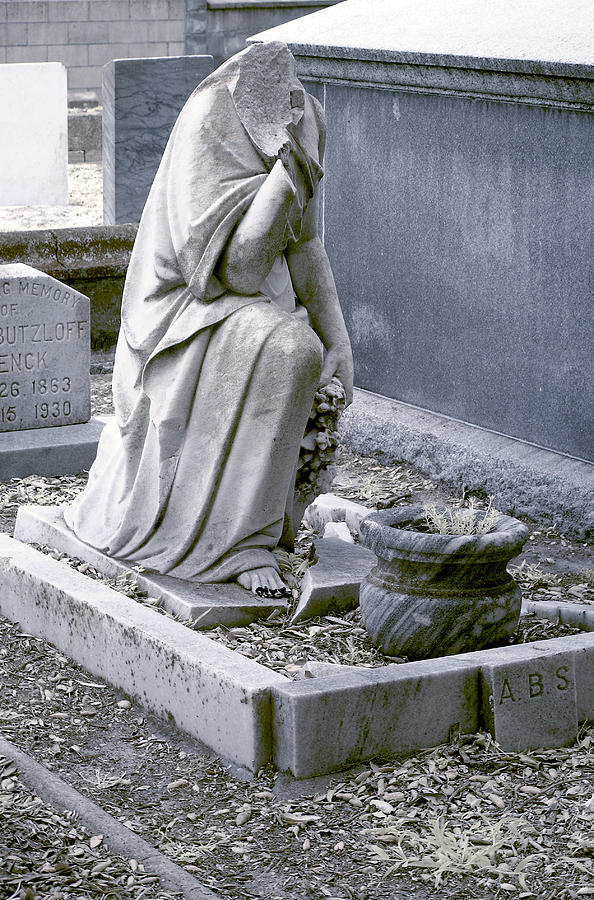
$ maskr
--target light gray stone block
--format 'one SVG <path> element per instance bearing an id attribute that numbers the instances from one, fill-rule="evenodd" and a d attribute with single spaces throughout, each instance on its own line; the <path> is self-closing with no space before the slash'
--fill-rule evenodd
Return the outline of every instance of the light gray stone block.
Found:
<path id="1" fill-rule="evenodd" d="M 478 670 L 450 658 L 424 661 L 384 669 L 362 670 L 321 678 L 307 679 L 275 686 L 273 693 L 275 749 L 275 763 L 280 770 L 290 770 L 298 779 L 326 773 L 375 756 L 405 753 L 447 742 L 452 729 L 470 733 L 478 729 Z"/>
<path id="2" fill-rule="evenodd" d="M 486 665 L 514 664 L 520 662 L 528 665 L 537 664 L 541 658 L 547 658 L 553 654 L 567 652 L 574 657 L 578 721 L 594 721 L 594 633 L 584 633 L 584 634 L 539 641 L 482 651 L 477 651 L 455 656 L 466 664 L 479 668 Z"/>
<path id="3" fill-rule="evenodd" d="M 481 671 L 507 667 L 524 668 L 524 675 L 541 674 L 543 686 L 551 690 L 551 680 L 545 682 L 543 673 L 560 670 L 554 682 L 563 685 L 567 676 L 570 694 L 577 699 L 577 717 L 579 721 L 594 721 L 594 634 L 586 634 L 373 669 L 326 665 L 313 662 L 305 665 L 301 680 L 274 689 L 274 723 L 277 766 L 301 778 L 336 770 L 366 756 L 408 752 L 446 741 L 450 728 L 473 731 L 484 724 L 481 709 Z M 524 723 L 525 746 L 530 746 L 532 721 L 518 717 L 518 728 Z M 573 728 L 576 706 L 570 699 L 569 720 Z M 559 729 L 556 739 L 563 744 L 567 738 Z M 533 680 L 532 693 L 538 692 L 539 684 L 538 678 Z M 312 737 L 323 733 L 328 735 L 326 742 Z M 568 673 L 559 668 L 566 665 Z"/>
<path id="4" fill-rule="evenodd" d="M 569 652 L 553 651 L 549 653 L 541 652 L 528 661 L 523 654 L 506 653 L 506 657 L 481 665 L 481 710 L 484 722 L 504 751 L 517 752 L 540 747 L 546 748 L 564 746 L 571 743 L 576 738 L 578 721 L 574 656 Z"/>
<path id="5" fill-rule="evenodd" d="M 522 610 L 526 613 L 532 613 L 538 616 L 552 621 L 579 627 L 587 631 L 594 631 L 594 605 L 559 601 L 524 601 Z"/>
<path id="6" fill-rule="evenodd" d="M 303 517 L 303 521 L 316 531 L 322 533 L 326 524 L 333 522 L 345 522 L 351 530 L 358 533 L 361 520 L 366 516 L 375 511 L 375 508 L 370 508 L 345 498 L 339 497 L 331 493 L 325 493 L 319 495 L 307 508 Z"/>
<path id="7" fill-rule="evenodd" d="M 350 544 L 354 544 L 354 540 L 346 522 L 329 522 L 324 526 L 323 537 L 325 539 L 337 539 Z"/>
<path id="8" fill-rule="evenodd" d="M 86 422 L 90 416 L 90 303 L 88 297 L 45 273 L 19 263 L 0 267 L 0 432 L 42 428 Z"/>
<path id="9" fill-rule="evenodd" d="M 375 556 L 372 552 L 357 544 L 351 544 L 336 538 L 323 538 L 314 542 L 317 563 L 309 567 L 302 580 L 300 600 L 291 621 L 296 622 L 309 617 L 324 615 L 331 611 L 347 610 L 357 606 L 359 599 L 359 589 L 362 581 L 377 561 Z"/>
<path id="10" fill-rule="evenodd" d="M 90 2 L 90 0 L 58 0 L 58 2 L 53 1 L 46 4 L 48 9 L 46 17 L 51 21 L 62 21 L 66 22 L 87 21 L 89 18 L 89 7 L 99 5 L 96 3 Z"/>
<path id="11" fill-rule="evenodd" d="M 47 47 L 8 47 L 7 63 L 31 63 L 23 65 L 3 65 L 0 71 L 0 95 L 11 100 L 0 105 L 0 131 L 3 137 L 0 147 L 0 206 L 63 205 L 68 204 L 67 159 L 67 94 L 66 71 L 61 63 L 47 63 Z M 34 63 L 35 58 L 43 62 L 38 64 Z"/>
<path id="12" fill-rule="evenodd" d="M 136 581 L 140 589 L 146 591 L 149 596 L 160 599 L 164 608 L 204 629 L 223 624 L 230 627 L 246 624 L 260 618 L 265 618 L 275 610 L 286 611 L 286 600 L 269 600 L 257 597 L 235 583 L 215 584 L 202 584 L 164 575 L 135 572 Z M 115 578 L 131 574 L 132 563 L 110 557 L 79 540 L 63 521 L 62 507 L 48 506 L 29 506 L 19 508 L 15 530 L 15 538 L 27 542 L 50 546 L 73 557 L 82 559 L 107 576 Z"/>
<path id="13" fill-rule="evenodd" d="M 22 431 L 0 433 L 0 481 L 6 481 L 12 478 L 22 478 L 33 474 L 47 476 L 79 473 L 89 469 L 95 459 L 99 439 L 105 423 L 104 417 L 93 417 L 90 421 L 82 424 L 61 426 L 49 429 L 30 429 Z"/>
<path id="14" fill-rule="evenodd" d="M 104 223 L 111 224 L 139 221 L 151 185 L 176 118 L 188 97 L 197 85 L 213 70 L 212 56 L 188 56 L 173 58 L 136 59 L 113 60 L 103 68 L 103 160 L 104 182 Z"/>
<path id="15" fill-rule="evenodd" d="M 160 716 L 172 720 L 180 728 L 201 741 L 225 758 L 254 771 L 269 760 L 271 752 L 271 687 L 284 681 L 283 677 L 101 584 L 5 535 L 0 535 L 0 609 L 3 615 L 19 624 L 29 633 L 49 641 L 89 671 L 136 698 L 145 707 Z"/>

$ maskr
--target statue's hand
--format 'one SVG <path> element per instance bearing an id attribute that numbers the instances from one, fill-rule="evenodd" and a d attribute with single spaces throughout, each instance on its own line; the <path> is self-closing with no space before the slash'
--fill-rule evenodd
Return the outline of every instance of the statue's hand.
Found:
<path id="1" fill-rule="evenodd" d="M 352 402 L 353 396 L 353 359 L 350 345 L 341 345 L 331 346 L 327 351 L 320 378 L 320 386 L 324 386 L 328 384 L 334 375 L 341 381 L 344 388 L 346 397 L 345 404 L 347 407 Z"/>

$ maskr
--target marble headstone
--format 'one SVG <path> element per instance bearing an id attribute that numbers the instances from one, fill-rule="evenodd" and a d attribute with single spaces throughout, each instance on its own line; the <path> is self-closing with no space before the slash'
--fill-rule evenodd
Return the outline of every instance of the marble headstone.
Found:
<path id="1" fill-rule="evenodd" d="M 103 69 L 103 186 L 104 224 L 138 222 L 172 128 L 185 102 L 194 89 L 214 69 L 212 56 L 186 56 L 165 58 L 122 59 L 110 61 Z"/>
<path id="2" fill-rule="evenodd" d="M 87 422 L 90 417 L 90 303 L 87 297 L 52 277 L 25 264 L 0 266 L 0 432 L 43 428 Z"/>
<path id="3" fill-rule="evenodd" d="M 66 69 L 60 62 L 0 65 L 0 135 L 0 206 L 68 205 L 67 86 Z"/>

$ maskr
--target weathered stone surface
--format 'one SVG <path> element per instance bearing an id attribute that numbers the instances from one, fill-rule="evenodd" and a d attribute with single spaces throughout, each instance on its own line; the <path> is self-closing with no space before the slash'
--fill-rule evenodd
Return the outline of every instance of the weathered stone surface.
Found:
<path id="1" fill-rule="evenodd" d="M 346 522 L 329 522 L 324 526 L 323 537 L 325 539 L 337 539 L 350 544 L 354 544 L 354 539 Z"/>
<path id="2" fill-rule="evenodd" d="M 326 525 L 332 522 L 345 522 L 350 529 L 358 533 L 360 524 L 363 518 L 376 510 L 344 498 L 339 497 L 331 493 L 325 493 L 319 495 L 306 510 L 304 516 L 304 522 L 318 532 L 322 533 Z"/>
<path id="3" fill-rule="evenodd" d="M 353 344 L 359 386 L 427 410 L 594 462 L 591 351 L 592 313 L 590 278 L 591 252 L 580 236 L 590 230 L 591 168 L 592 55 L 587 20 L 590 16 L 586 0 L 561 5 L 554 0 L 488 3 L 429 0 L 355 0 L 256 36 L 264 40 L 285 39 L 296 55 L 299 74 L 323 94 L 329 136 L 325 160 L 324 234 Z M 440 377 L 436 378 L 428 360 L 439 360 Z M 495 458 L 492 479 L 499 481 L 499 461 Z M 525 335 L 530 332 L 532 352 L 526 353 Z"/>
<path id="4" fill-rule="evenodd" d="M 4 64 L 0 67 L 0 95 L 3 99 L 0 109 L 0 206 L 63 205 L 68 204 L 67 149 L 67 86 L 66 69 L 60 62 L 44 63 Z"/>
<path id="5" fill-rule="evenodd" d="M 369 456 L 381 455 L 381 459 L 387 464 L 405 460 L 440 484 L 459 495 L 468 487 L 494 497 L 495 507 L 509 513 L 557 524 L 563 531 L 583 538 L 594 533 L 594 465 L 480 428 L 366 391 L 356 389 L 353 403 L 342 416 L 340 426 L 341 443 L 356 453 Z"/>
<path id="6" fill-rule="evenodd" d="M 305 664 L 301 680 L 280 686 L 274 691 L 276 758 L 278 768 L 287 768 L 300 777 L 327 773 L 370 755 L 395 752 L 408 752 L 410 739 L 417 749 L 447 740 L 448 727 L 475 730 L 484 724 L 486 681 L 481 672 L 508 666 L 525 674 L 549 672 L 556 659 L 555 670 L 566 664 L 575 675 L 578 721 L 594 721 L 594 634 L 583 634 L 520 645 L 372 669 L 311 662 Z M 526 746 L 534 746 L 531 730 L 533 723 L 529 717 L 518 716 L 515 725 Z M 321 732 L 329 735 L 326 743 L 313 737 Z M 561 744 L 566 741 L 566 735 L 558 729 L 557 736 Z M 410 694 L 410 685 L 418 675 L 415 691 Z M 539 691 L 537 677 L 533 682 L 532 693 Z M 481 691 L 484 711 L 480 715 Z M 556 675 L 556 683 L 562 684 L 564 680 Z M 552 689 L 550 679 L 545 687 Z"/>
<path id="7" fill-rule="evenodd" d="M 590 34 L 586 26 L 590 11 L 588 0 L 568 0 L 562 7 L 553 0 L 542 0 L 536 7 L 531 0 L 510 0 L 493 5 L 478 5 L 472 0 L 461 0 L 445 5 L 438 0 L 351 0 L 336 7 L 272 28 L 251 39 L 286 41 L 296 54 L 358 60 L 372 59 L 437 67 L 492 69 L 496 71 L 533 74 L 541 76 L 587 74 L 592 65 Z"/>
<path id="8" fill-rule="evenodd" d="M 137 230 L 137 225 L 119 225 L 115 226 L 97 226 L 14 232 L 7 232 L 0 235 L 0 265 L 23 262 L 49 274 L 89 297 L 91 302 L 91 348 L 103 347 L 115 344 L 120 323 L 120 310 L 125 276 Z"/>
<path id="9" fill-rule="evenodd" d="M 412 660 L 460 653 L 506 643 L 517 628 L 521 607 L 521 591 L 505 568 L 509 560 L 519 553 L 528 535 L 528 529 L 516 519 L 500 515 L 485 534 L 462 535 L 433 533 L 422 530 L 425 520 L 423 506 L 409 506 L 372 514 L 362 522 L 361 541 L 377 555 L 378 563 L 361 585 L 360 597 L 362 621 L 374 644 L 389 656 L 405 656 Z"/>
<path id="10" fill-rule="evenodd" d="M 567 652 L 538 653 L 532 660 L 513 652 L 516 648 L 506 648 L 507 652 L 499 659 L 481 665 L 481 712 L 485 723 L 503 750 L 515 752 L 541 747 L 559 747 L 570 743 L 576 738 L 578 722 L 574 655 Z"/>
<path id="11" fill-rule="evenodd" d="M 88 421 L 90 414 L 90 305 L 87 297 L 44 273 L 22 264 L 0 266 L 0 432 L 75 424 Z"/>
<path id="12" fill-rule="evenodd" d="M 273 694 L 275 748 L 275 763 L 280 770 L 288 770 L 300 778 L 326 773 L 372 757 L 408 752 L 446 742 L 453 728 L 472 733 L 478 726 L 477 671 L 456 659 L 447 658 L 379 669 L 333 674 L 326 678 L 312 678 L 275 686 Z"/>
<path id="13" fill-rule="evenodd" d="M 296 675 L 295 680 L 332 676 L 352 673 L 363 674 L 374 670 L 371 668 L 356 666 L 344 665 L 313 660 L 304 664 L 301 669 Z M 389 665 L 383 668 L 385 672 L 390 669 Z"/>
<path id="14" fill-rule="evenodd" d="M 0 480 L 7 480 L 11 478 L 21 478 L 34 474 L 48 476 L 79 473 L 89 469 L 96 455 L 99 438 L 108 418 L 98 416 L 85 423 L 74 425 L 59 426 L 51 429 L 30 429 L 18 432 L 0 432 Z"/>
<path id="15" fill-rule="evenodd" d="M 554 622 L 576 626 L 588 631 L 594 631 L 594 605 L 559 601 L 548 601 L 528 600 L 523 603 L 523 612 L 536 615 L 542 618 L 546 618 Z"/>
<path id="16" fill-rule="evenodd" d="M 19 624 L 29 633 L 49 641 L 93 674 L 100 677 L 134 697 L 146 708 L 160 716 L 174 721 L 178 727 L 202 741 L 221 756 L 255 771 L 271 757 L 271 687 L 284 681 L 283 677 L 145 606 L 5 535 L 0 535 L 0 609 L 3 615 Z"/>
<path id="17" fill-rule="evenodd" d="M 109 224 L 138 222 L 172 128 L 178 115 L 191 92 L 213 69 L 212 56 L 182 56 L 167 58 L 119 59 L 109 62 L 103 69 L 103 158 L 104 180 L 104 223 Z"/>
<path id="18" fill-rule="evenodd" d="M 275 610 L 285 611 L 287 604 L 285 599 L 271 600 L 258 597 L 233 583 L 217 584 L 201 584 L 174 577 L 139 571 L 135 575 L 138 586 L 152 597 L 160 599 L 164 608 L 175 614 L 192 621 L 200 628 L 205 629 L 222 624 L 229 626 L 243 625 L 259 618 L 264 618 Z M 19 508 L 14 537 L 21 541 L 46 545 L 87 562 L 107 576 L 116 578 L 122 575 L 129 575 L 134 564 L 108 556 L 79 540 L 63 521 L 63 507 L 44 507 L 27 506 Z"/>
<path id="19" fill-rule="evenodd" d="M 305 618 L 322 615 L 329 612 L 350 609 L 357 605 L 359 598 L 359 588 L 362 581 L 376 563 L 376 559 L 373 553 L 357 544 L 351 544 L 335 538 L 324 538 L 314 541 L 316 561 L 307 571 L 302 582 L 300 600 L 291 621 L 295 622 Z"/>

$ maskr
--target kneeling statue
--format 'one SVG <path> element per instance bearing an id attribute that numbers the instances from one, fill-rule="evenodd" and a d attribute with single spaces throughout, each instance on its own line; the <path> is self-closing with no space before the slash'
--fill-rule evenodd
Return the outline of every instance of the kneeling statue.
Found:
<path id="1" fill-rule="evenodd" d="M 200 582 L 236 581 L 248 590 L 265 593 L 283 588 L 273 548 L 291 541 L 294 485 L 301 442 L 317 388 L 338 377 L 350 402 L 352 391 L 352 355 L 328 259 L 317 233 L 318 193 L 325 132 L 322 108 L 297 80 L 292 56 L 284 43 L 255 44 L 225 63 L 195 89 L 176 122 L 144 208 L 127 275 L 113 377 L 115 421 L 104 429 L 86 489 L 65 512 L 66 522 L 80 539 L 112 557 L 122 558 L 159 573 Z"/>

